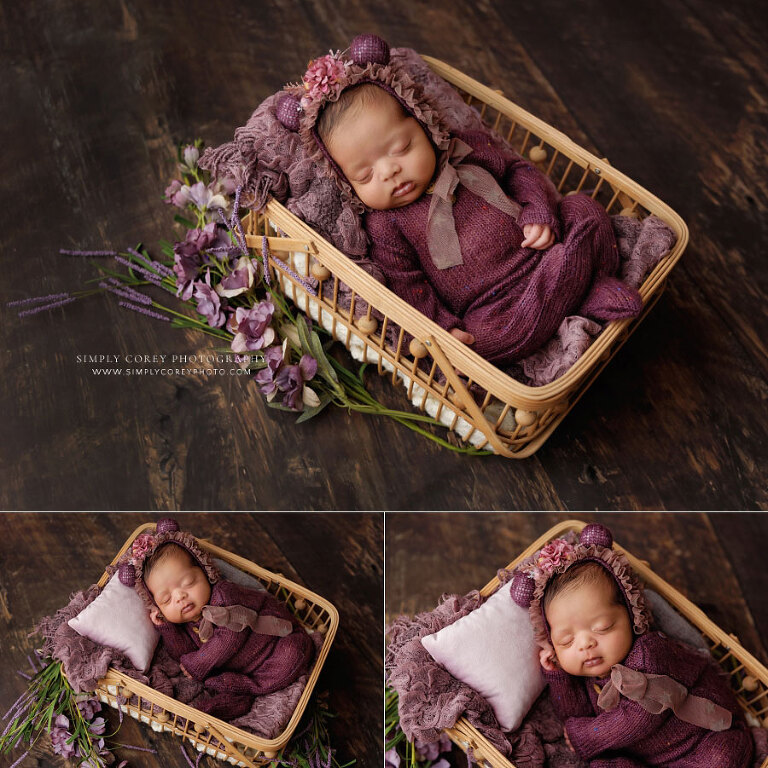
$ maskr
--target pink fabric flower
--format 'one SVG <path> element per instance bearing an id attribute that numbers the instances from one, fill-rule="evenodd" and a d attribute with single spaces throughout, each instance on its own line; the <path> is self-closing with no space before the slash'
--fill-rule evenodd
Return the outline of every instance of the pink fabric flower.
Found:
<path id="1" fill-rule="evenodd" d="M 154 545 L 154 537 L 150 533 L 145 533 L 138 536 L 134 541 L 132 547 L 132 554 L 134 561 L 143 560 L 152 549 Z"/>
<path id="2" fill-rule="evenodd" d="M 332 52 L 311 62 L 303 78 L 303 82 L 306 93 L 302 99 L 302 106 L 308 102 L 325 98 L 333 90 L 341 90 L 341 82 L 345 77 L 348 64 L 341 59 L 339 52 Z"/>
<path id="3" fill-rule="evenodd" d="M 563 539 L 556 539 L 545 546 L 539 553 L 536 563 L 539 568 L 544 572 L 548 574 L 552 573 L 554 569 L 568 561 L 573 556 L 574 550 L 573 546 Z"/>

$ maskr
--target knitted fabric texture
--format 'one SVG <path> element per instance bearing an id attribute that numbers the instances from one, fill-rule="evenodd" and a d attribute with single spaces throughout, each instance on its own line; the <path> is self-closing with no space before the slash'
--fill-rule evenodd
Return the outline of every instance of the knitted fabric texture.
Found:
<path id="1" fill-rule="evenodd" d="M 672 768 L 699 768 L 703 766 L 719 766 L 723 768 L 747 768 L 751 763 L 753 748 L 752 738 L 742 718 L 739 707 L 725 677 L 709 657 L 655 632 L 650 632 L 636 639 L 623 666 L 645 673 L 670 676 L 687 688 L 689 693 L 711 701 L 732 713 L 734 726 L 725 731 L 711 731 L 683 721 L 667 710 L 659 714 L 651 714 L 638 703 L 622 696 L 617 708 L 605 711 L 598 706 L 598 690 L 607 684 L 611 678 L 596 679 L 571 676 L 560 670 L 544 673 L 550 687 L 550 698 L 557 713 L 564 722 L 569 739 L 579 756 L 594 765 L 612 765 L 617 752 L 631 765 L 663 765 Z"/>
<path id="2" fill-rule="evenodd" d="M 254 696 L 266 694 L 284 688 L 306 671 L 313 655 L 313 642 L 284 605 L 267 592 L 252 590 L 223 580 L 212 586 L 210 606 L 245 606 L 265 617 L 273 616 L 291 623 L 295 629 L 291 634 L 281 637 L 253 632 L 250 628 L 234 631 L 224 626 L 215 627 L 211 636 L 206 642 L 201 641 L 198 623 L 189 622 L 181 624 L 164 623 L 159 628 L 164 646 L 172 657 L 178 661 L 189 676 L 205 685 L 214 695 L 209 702 L 200 702 L 199 708 L 226 720 L 245 714 L 250 709 Z"/>
<path id="3" fill-rule="evenodd" d="M 486 169 L 499 183 L 503 190 L 523 207 L 517 222 L 460 185 L 455 192 L 454 217 L 464 263 L 448 269 L 437 269 L 430 257 L 426 226 L 430 203 L 429 195 L 401 208 L 367 213 L 366 226 L 372 240 L 371 258 L 383 267 L 390 289 L 446 330 L 459 327 L 476 337 L 472 349 L 489 361 L 502 366 L 528 356 L 550 339 L 569 314 L 588 314 L 599 321 L 636 315 L 642 305 L 638 293 L 613 277 L 619 266 L 618 251 L 610 220 L 602 207 L 586 195 L 569 196 L 561 200 L 547 178 L 523 159 L 501 153 L 481 132 L 457 134 L 474 150 L 467 161 Z M 521 247 L 524 225 L 535 223 L 550 225 L 559 242 L 543 252 Z"/>

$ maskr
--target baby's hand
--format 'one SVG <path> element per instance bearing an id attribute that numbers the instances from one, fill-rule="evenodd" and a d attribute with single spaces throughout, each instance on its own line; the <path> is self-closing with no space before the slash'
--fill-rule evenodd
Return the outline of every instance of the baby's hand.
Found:
<path id="1" fill-rule="evenodd" d="M 163 624 L 163 619 L 161 614 L 158 608 L 155 607 L 150 609 L 150 614 L 149 612 L 150 619 L 155 626 L 159 626 Z"/>
<path id="2" fill-rule="evenodd" d="M 552 672 L 557 670 L 556 659 L 552 650 L 550 649 L 541 649 L 540 651 L 539 658 L 541 666 L 547 671 Z"/>
<path id="3" fill-rule="evenodd" d="M 470 345 L 474 343 L 475 339 L 473 335 L 458 328 L 453 328 L 448 332 L 464 344 Z"/>
<path id="4" fill-rule="evenodd" d="M 523 228 L 525 239 L 521 244 L 521 247 L 529 247 L 538 250 L 549 248 L 554 242 L 554 234 L 549 226 L 544 224 L 526 224 Z"/>

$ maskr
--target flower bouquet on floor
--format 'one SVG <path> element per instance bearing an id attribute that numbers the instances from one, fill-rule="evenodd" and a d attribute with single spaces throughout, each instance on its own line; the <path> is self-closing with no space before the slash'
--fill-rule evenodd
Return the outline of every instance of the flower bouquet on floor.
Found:
<path id="1" fill-rule="evenodd" d="M 8 302 L 24 317 L 64 306 L 72 301 L 101 291 L 115 295 L 121 307 L 182 328 L 192 328 L 212 336 L 227 345 L 216 351 L 231 354 L 243 373 L 252 377 L 271 407 L 299 413 L 299 423 L 313 417 L 330 404 L 362 413 L 389 417 L 451 450 L 477 454 L 488 453 L 471 447 L 461 448 L 424 427 L 445 427 L 427 415 L 385 408 L 368 392 L 364 380 L 365 363 L 357 367 L 349 357 L 344 364 L 332 355 L 330 333 L 290 307 L 279 288 L 275 289 L 270 276 L 268 242 L 264 236 L 261 254 L 252 255 L 248 250 L 240 218 L 240 191 L 223 181 L 211 182 L 209 173 L 198 166 L 202 141 L 197 142 L 178 148 L 179 176 L 165 189 L 165 203 L 180 209 L 174 220 L 186 229 L 185 237 L 174 244 L 161 240 L 162 256 L 155 260 L 141 244 L 122 253 L 111 251 L 60 250 L 63 255 L 77 257 L 113 257 L 118 268 L 110 268 L 102 262 L 95 263 L 101 274 L 93 288 Z M 173 296 L 195 310 L 194 314 L 178 311 L 146 291 L 154 287 Z M 287 273 L 314 294 L 312 285 L 282 262 L 278 262 Z"/>

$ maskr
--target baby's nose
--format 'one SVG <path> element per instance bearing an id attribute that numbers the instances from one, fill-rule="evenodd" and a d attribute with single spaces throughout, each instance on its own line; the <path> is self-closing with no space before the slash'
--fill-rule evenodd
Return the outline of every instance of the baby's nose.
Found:
<path id="1" fill-rule="evenodd" d="M 382 176 L 383 180 L 387 181 L 397 174 L 400 170 L 399 164 L 395 161 L 390 161 L 385 163 L 382 170 Z"/>
<path id="2" fill-rule="evenodd" d="M 583 649 L 588 649 L 594 647 L 595 643 L 594 637 L 590 634 L 584 634 L 580 639 L 580 644 Z"/>

